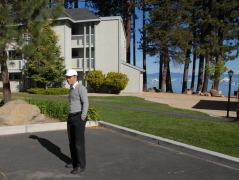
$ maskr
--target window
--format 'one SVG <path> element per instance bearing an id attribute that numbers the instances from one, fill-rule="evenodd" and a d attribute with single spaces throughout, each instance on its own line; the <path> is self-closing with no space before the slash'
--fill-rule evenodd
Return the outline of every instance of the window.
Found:
<path id="1" fill-rule="evenodd" d="M 12 81 L 18 81 L 22 79 L 22 74 L 20 73 L 9 73 L 9 80 Z M 0 81 L 2 81 L 2 76 L 0 73 Z"/>
<path id="2" fill-rule="evenodd" d="M 19 51 L 14 50 L 10 50 L 9 52 L 8 50 L 9 56 L 9 60 L 18 60 L 22 59 L 22 53 Z"/>
<path id="3" fill-rule="evenodd" d="M 21 73 L 9 73 L 9 77 L 10 81 L 17 81 L 21 79 Z"/>

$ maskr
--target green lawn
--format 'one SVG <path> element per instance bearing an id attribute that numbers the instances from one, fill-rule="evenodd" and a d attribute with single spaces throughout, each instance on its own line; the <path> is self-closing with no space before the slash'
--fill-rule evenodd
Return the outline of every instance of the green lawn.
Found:
<path id="1" fill-rule="evenodd" d="M 194 111 L 178 109 L 170 107 L 167 105 L 146 101 L 140 98 L 132 97 L 113 96 L 111 97 L 89 97 L 91 106 L 97 109 L 101 117 L 101 120 L 137 130 L 151 134 L 175 140 L 181 142 L 215 151 L 234 156 L 239 157 L 239 123 L 225 122 L 210 117 L 202 113 Z M 42 96 L 30 95 L 39 98 L 45 98 L 60 101 L 67 101 L 67 96 Z M 18 93 L 13 95 L 14 99 L 25 98 L 28 94 Z"/>

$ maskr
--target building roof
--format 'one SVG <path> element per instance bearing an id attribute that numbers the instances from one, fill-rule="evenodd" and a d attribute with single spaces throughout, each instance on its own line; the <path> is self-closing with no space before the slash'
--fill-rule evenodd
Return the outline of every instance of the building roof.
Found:
<path id="1" fill-rule="evenodd" d="M 120 63 L 122 64 L 129 67 L 137 70 L 143 72 L 145 72 L 145 70 L 139 67 L 133 65 L 123 61 Z"/>
<path id="2" fill-rule="evenodd" d="M 75 8 L 73 9 L 64 9 L 62 13 L 57 19 L 57 20 L 68 19 L 72 21 L 73 22 L 91 21 L 100 21 L 100 19 L 93 13 L 88 10 L 89 9 L 83 8 Z"/>

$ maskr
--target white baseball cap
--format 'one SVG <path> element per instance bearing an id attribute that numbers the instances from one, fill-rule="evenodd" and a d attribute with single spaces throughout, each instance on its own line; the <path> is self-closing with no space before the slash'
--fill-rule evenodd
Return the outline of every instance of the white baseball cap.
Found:
<path id="1" fill-rule="evenodd" d="M 72 69 L 69 69 L 67 70 L 65 75 L 68 76 L 77 76 L 78 75 L 76 70 Z"/>

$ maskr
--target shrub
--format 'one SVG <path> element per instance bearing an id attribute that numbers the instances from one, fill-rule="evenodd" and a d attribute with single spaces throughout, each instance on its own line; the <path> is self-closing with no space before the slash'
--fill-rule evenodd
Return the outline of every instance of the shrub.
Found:
<path id="1" fill-rule="evenodd" d="M 104 86 L 106 90 L 110 93 L 118 93 L 122 90 L 125 89 L 126 86 L 129 80 L 127 76 L 125 74 L 114 72 L 109 72 L 106 77 L 105 79 Z"/>
<path id="2" fill-rule="evenodd" d="M 68 103 L 63 101 L 58 101 L 42 99 L 32 98 L 27 98 L 26 100 L 31 104 L 38 106 L 41 111 L 41 113 L 46 115 L 50 117 L 58 119 L 62 121 L 66 121 L 67 119 L 69 107 Z M 99 115 L 95 109 L 91 107 L 90 107 L 88 111 L 88 119 L 94 121 L 99 120 Z"/>
<path id="3" fill-rule="evenodd" d="M 30 88 L 32 89 L 28 89 L 27 92 L 34 94 L 49 95 L 63 95 L 68 94 L 68 91 L 70 91 L 66 88 L 50 88 L 46 89 L 42 88 Z"/>
<path id="4" fill-rule="evenodd" d="M 102 71 L 97 70 L 95 71 L 91 71 L 88 73 L 86 78 L 88 83 L 89 83 L 90 87 L 94 90 L 92 91 L 99 92 L 101 90 L 104 82 L 104 78 L 105 78 L 102 72 Z"/>
<path id="5" fill-rule="evenodd" d="M 31 104 L 38 106 L 42 114 L 48 115 L 50 117 L 58 119 L 62 121 L 65 121 L 67 119 L 68 111 L 68 103 L 63 101 L 52 101 L 44 99 L 29 98 L 25 99 Z"/>

